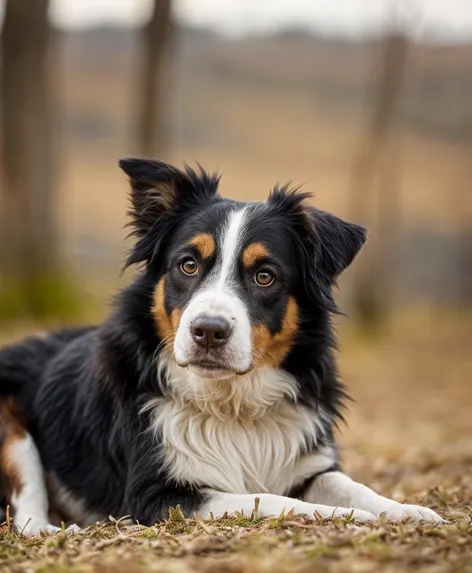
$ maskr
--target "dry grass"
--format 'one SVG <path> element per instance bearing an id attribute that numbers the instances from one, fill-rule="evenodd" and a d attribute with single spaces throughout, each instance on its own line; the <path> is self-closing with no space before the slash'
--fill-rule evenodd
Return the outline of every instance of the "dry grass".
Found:
<path id="1" fill-rule="evenodd" d="M 116 524 L 90 528 L 85 533 L 68 537 L 64 533 L 48 538 L 25 539 L 4 533 L 0 552 L 0 571 L 82 572 L 195 571 L 219 571 L 238 572 L 269 571 L 273 573 L 285 571 L 302 572 L 312 571 L 315 565 L 318 571 L 452 571 L 470 571 L 472 560 L 470 549 L 472 542 L 472 523 L 470 515 L 461 519 L 452 518 L 450 523 L 440 528 L 406 523 L 401 525 L 358 526 L 338 520 L 333 523 L 321 524 L 302 518 L 287 518 L 252 520 L 237 517 L 205 522 L 175 518 L 151 528 L 135 526 L 120 527 Z M 439 502 L 434 492 L 430 498 L 430 503 Z"/>
<path id="2" fill-rule="evenodd" d="M 356 478 L 395 498 L 430 506 L 449 519 L 447 525 L 387 524 L 360 526 L 340 520 L 324 524 L 288 515 L 277 519 L 260 520 L 247 517 L 232 517 L 212 522 L 186 520 L 176 511 L 167 522 L 150 528 L 113 523 L 88 529 L 85 534 L 68 537 L 64 534 L 29 540 L 11 533 L 4 524 L 0 530 L 0 571 L 83 572 L 136 572 L 141 571 L 270 572 L 347 571 L 370 572 L 385 571 L 472 572 L 472 449 L 470 439 L 472 432 L 472 360 L 470 353 L 472 322 L 470 315 L 462 313 L 442 315 L 410 312 L 395 319 L 390 332 L 380 341 L 360 341 L 342 327 L 341 368 L 355 399 L 348 416 L 349 430 L 341 428 L 340 436 L 346 470 Z"/>

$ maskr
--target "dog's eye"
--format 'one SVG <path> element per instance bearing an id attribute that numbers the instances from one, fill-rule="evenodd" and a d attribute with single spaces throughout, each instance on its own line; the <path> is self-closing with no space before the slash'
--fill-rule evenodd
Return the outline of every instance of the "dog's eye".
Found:
<path id="1" fill-rule="evenodd" d="M 198 265 L 196 261 L 193 259 L 189 258 L 185 260 L 180 264 L 180 267 L 183 273 L 187 275 L 194 275 L 197 273 L 198 269 Z"/>
<path id="2" fill-rule="evenodd" d="M 269 286 L 273 283 L 275 279 L 274 275 L 270 271 L 266 270 L 259 270 L 254 276 L 254 280 L 258 286 L 267 287 Z"/>

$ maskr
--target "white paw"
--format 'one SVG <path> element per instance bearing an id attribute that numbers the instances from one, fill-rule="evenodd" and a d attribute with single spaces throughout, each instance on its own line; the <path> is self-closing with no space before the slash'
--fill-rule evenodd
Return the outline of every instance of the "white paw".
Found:
<path id="1" fill-rule="evenodd" d="M 430 509 L 420 506 L 408 504 L 401 504 L 388 499 L 389 503 L 377 513 L 378 516 L 387 520 L 397 522 L 409 519 L 415 521 L 425 521 L 435 523 L 443 523 L 444 521 L 437 513 Z"/>
<path id="2" fill-rule="evenodd" d="M 22 520 L 16 521 L 15 526 L 16 530 L 20 533 L 28 537 L 37 536 L 42 534 L 52 535 L 61 532 L 61 529 L 42 520 L 32 518 L 26 521 Z"/>

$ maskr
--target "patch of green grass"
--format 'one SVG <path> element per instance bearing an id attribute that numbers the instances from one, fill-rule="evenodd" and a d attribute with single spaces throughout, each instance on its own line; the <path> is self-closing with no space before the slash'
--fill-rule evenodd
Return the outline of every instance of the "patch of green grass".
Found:
<path id="1" fill-rule="evenodd" d="M 25 318 L 35 319 L 43 321 L 53 319 L 68 320 L 77 318 L 80 312 L 82 301 L 69 276 L 60 272 L 38 276 L 27 282 L 15 282 L 2 277 L 0 291 L 0 319 L 10 321 Z"/>

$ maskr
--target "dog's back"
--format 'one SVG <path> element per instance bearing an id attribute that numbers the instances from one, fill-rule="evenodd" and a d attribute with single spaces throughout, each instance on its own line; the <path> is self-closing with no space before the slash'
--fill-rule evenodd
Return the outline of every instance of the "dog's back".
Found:
<path id="1" fill-rule="evenodd" d="M 34 336 L 28 338 L 22 342 L 5 347 L 0 350 L 0 403 L 6 396 L 14 396 L 21 402 L 31 397 L 34 393 L 43 372 L 48 362 L 53 358 L 70 342 L 91 330 L 87 327 L 66 329 L 57 332 Z M 0 415 L 0 435 L 1 433 L 1 413 Z"/>

